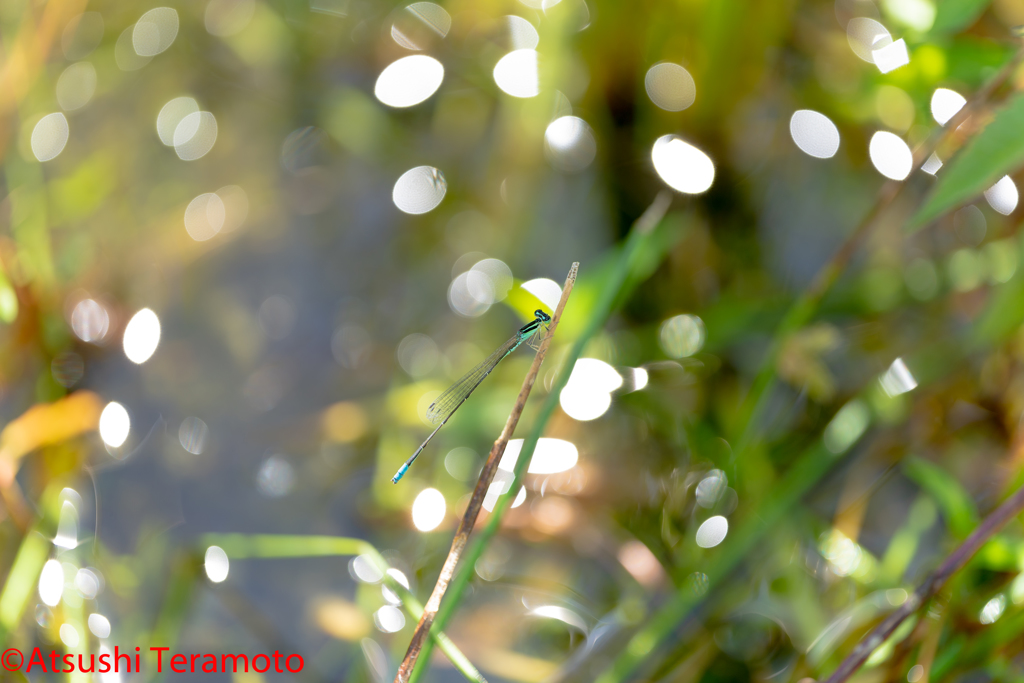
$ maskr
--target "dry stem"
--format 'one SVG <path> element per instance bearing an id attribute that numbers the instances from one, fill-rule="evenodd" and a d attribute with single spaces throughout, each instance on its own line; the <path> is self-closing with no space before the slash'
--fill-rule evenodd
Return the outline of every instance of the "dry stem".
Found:
<path id="1" fill-rule="evenodd" d="M 454 574 L 456 567 L 475 525 L 499 462 L 518 423 L 566 304 L 575 282 L 579 264 L 573 263 L 568 275 L 559 301 L 549 327 L 549 333 L 543 341 L 535 357 L 504 428 L 492 448 L 478 480 L 470 501 L 456 532 L 451 548 L 412 638 L 406 654 L 398 670 L 395 683 L 407 683 L 438 611 L 442 599 Z"/>
<path id="2" fill-rule="evenodd" d="M 824 683 L 843 683 L 864 664 L 871 655 L 899 626 L 902 622 L 921 607 L 938 592 L 949 578 L 967 563 L 967 562 L 998 529 L 1024 509 L 1024 487 L 1021 487 L 984 520 L 982 524 L 949 556 L 943 562 L 907 600 L 869 633 Z"/>

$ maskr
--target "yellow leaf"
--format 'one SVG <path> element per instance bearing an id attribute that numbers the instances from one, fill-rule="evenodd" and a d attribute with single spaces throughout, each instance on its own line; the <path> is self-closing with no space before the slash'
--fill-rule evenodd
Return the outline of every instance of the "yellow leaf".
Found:
<path id="1" fill-rule="evenodd" d="M 52 403 L 35 405 L 10 423 L 0 433 L 0 459 L 15 460 L 40 447 L 59 443 L 80 434 L 97 429 L 101 407 L 101 400 L 96 394 L 86 391 L 79 391 Z"/>

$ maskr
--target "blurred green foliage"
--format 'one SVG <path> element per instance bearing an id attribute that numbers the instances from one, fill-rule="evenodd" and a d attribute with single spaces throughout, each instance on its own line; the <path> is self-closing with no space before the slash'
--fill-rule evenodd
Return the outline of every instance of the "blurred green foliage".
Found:
<path id="1" fill-rule="evenodd" d="M 183 652 L 298 651 L 309 662 L 301 680 L 387 681 L 394 676 L 480 468 L 530 362 L 524 350 L 502 363 L 396 487 L 388 479 L 427 433 L 422 414 L 432 398 L 550 299 L 570 262 L 581 262 L 580 277 L 519 430 L 524 456 L 495 480 L 506 495 L 483 518 L 441 611 L 434 637 L 450 666 L 425 654 L 415 675 L 422 680 L 687 681 L 822 680 L 1024 481 L 1024 278 L 1017 189 L 1024 160 L 1019 26 L 1024 10 L 1016 0 L 911 0 L 749 3 L 740 0 L 378 3 L 355 0 L 211 0 L 157 8 L 107 0 L 8 0 L 0 4 L 0 584 L 0 638 L 5 646 L 96 653 L 103 647 L 167 646 Z M 993 536 L 942 591 L 875 649 L 858 680 L 1018 680 L 1024 673 L 1024 535 L 1019 516 Z M 875 133 L 895 133 L 920 165 L 934 155 L 944 165 L 887 181 Z M 570 443 L 579 460 L 557 472 L 527 472 L 527 456 L 544 463 L 542 436 Z M 444 75 L 433 90 L 423 60 L 389 92 L 377 81 L 384 69 L 416 54 L 438 60 Z M 656 227 L 629 228 L 658 195 L 709 180 L 706 192 L 678 192 Z M 938 125 L 935 89 L 951 89 L 969 101 L 969 115 Z M 902 39 L 910 62 L 886 73 L 863 57 Z M 804 146 L 795 111 L 814 110 L 835 126 L 835 150 L 824 126 Z M 538 70 L 495 70 L 510 52 L 536 50 Z M 446 501 L 432 527 L 416 508 L 428 488 Z M 129 322 L 147 308 L 159 319 L 158 331 L 132 332 Z M 425 181 L 405 192 L 399 179 L 423 166 Z M 408 108 L 388 99 L 427 93 Z"/>

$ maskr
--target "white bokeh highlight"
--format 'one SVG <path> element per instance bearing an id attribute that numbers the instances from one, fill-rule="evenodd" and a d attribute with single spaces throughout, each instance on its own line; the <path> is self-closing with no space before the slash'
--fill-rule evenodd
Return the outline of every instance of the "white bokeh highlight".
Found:
<path id="1" fill-rule="evenodd" d="M 725 538 L 728 532 L 729 525 L 727 519 L 723 516 L 718 515 L 710 518 L 701 524 L 696 533 L 696 542 L 699 547 L 704 548 L 710 548 L 719 545 Z"/>
<path id="2" fill-rule="evenodd" d="M 212 583 L 220 583 L 225 581 L 229 574 L 230 562 L 226 553 L 220 546 L 212 545 L 207 550 L 204 557 L 204 568 L 208 578 Z"/>
<path id="3" fill-rule="evenodd" d="M 132 44 L 137 55 L 141 57 L 152 57 L 165 51 L 172 45 L 177 35 L 179 27 L 178 13 L 174 9 L 167 7 L 161 7 L 150 10 L 143 14 L 135 25 L 132 34 Z"/>
<path id="4" fill-rule="evenodd" d="M 896 358 L 879 380 L 882 387 L 886 394 L 893 397 L 907 393 L 917 387 L 917 382 L 904 361 L 900 358 Z"/>
<path id="5" fill-rule="evenodd" d="M 64 149 L 69 137 L 69 128 L 67 120 L 63 113 L 55 112 L 42 117 L 34 127 L 30 139 L 31 150 L 36 159 L 41 162 L 49 161 L 57 157 Z"/>
<path id="6" fill-rule="evenodd" d="M 833 157 L 838 150 L 840 143 L 840 136 L 838 128 L 827 116 L 812 110 L 797 110 L 790 119 L 790 133 L 793 140 L 799 149 L 810 156 L 823 159 Z"/>
<path id="7" fill-rule="evenodd" d="M 537 278 L 525 282 L 521 284 L 521 288 L 531 293 L 539 300 L 552 310 L 556 308 L 561 296 L 562 288 L 555 281 L 545 278 Z"/>
<path id="8" fill-rule="evenodd" d="M 143 363 L 153 355 L 159 343 L 161 335 L 161 328 L 159 319 L 155 312 L 148 308 L 144 308 L 136 313 L 131 319 L 125 329 L 123 343 L 125 354 L 131 361 L 137 364 Z"/>
<path id="9" fill-rule="evenodd" d="M 859 58 L 870 63 L 875 63 L 874 51 L 892 44 L 892 39 L 888 30 L 880 23 L 873 19 L 865 17 L 856 17 L 847 22 L 847 36 L 850 47 Z"/>
<path id="10" fill-rule="evenodd" d="M 936 175 L 943 165 L 942 161 L 934 151 L 922 165 L 920 169 L 924 172 L 931 175 Z"/>
<path id="11" fill-rule="evenodd" d="M 215 116 L 209 111 L 199 111 L 188 114 L 181 119 L 174 130 L 172 141 L 175 151 L 179 158 L 186 161 L 192 161 L 203 157 L 211 151 L 218 136 L 218 126 Z"/>
<path id="12" fill-rule="evenodd" d="M 507 94 L 519 98 L 530 98 L 539 94 L 540 90 L 539 86 L 538 53 L 532 49 L 522 49 L 512 51 L 500 59 L 494 68 L 493 75 L 495 82 L 500 89 Z"/>
<path id="13" fill-rule="evenodd" d="M 1003 215 L 1008 215 L 1012 213 L 1017 206 L 1019 199 L 1018 189 L 1012 179 L 1008 176 L 1004 176 L 984 193 L 984 197 L 993 210 Z"/>
<path id="14" fill-rule="evenodd" d="M 444 67 L 437 59 L 424 55 L 413 55 L 398 59 L 382 71 L 375 84 L 374 93 L 378 100 L 388 106 L 395 108 L 407 108 L 423 102 L 436 92 L 442 83 L 444 76 Z"/>
<path id="15" fill-rule="evenodd" d="M 45 563 L 40 575 L 38 583 L 38 591 L 40 599 L 43 603 L 51 607 L 55 607 L 60 601 L 63 592 L 64 582 L 64 576 L 63 569 L 59 561 L 51 559 Z"/>
<path id="16" fill-rule="evenodd" d="M 652 161 L 655 169 L 660 178 L 673 189 L 685 194 L 699 194 L 709 189 L 713 182 L 715 174 L 714 164 L 708 155 L 675 135 L 666 135 L 658 139 L 654 144 L 652 150 Z"/>
<path id="17" fill-rule="evenodd" d="M 948 121 L 960 111 L 966 103 L 966 98 L 955 91 L 944 88 L 937 88 L 934 92 L 930 104 L 930 110 L 935 121 L 941 125 L 945 125 Z"/>
<path id="18" fill-rule="evenodd" d="M 126 441 L 130 431 L 130 417 L 123 405 L 117 402 L 109 402 L 101 413 L 98 426 L 100 436 L 106 445 L 117 449 Z"/>
<path id="19" fill-rule="evenodd" d="M 161 141 L 164 145 L 174 147 L 174 137 L 177 126 L 186 116 L 200 112 L 198 104 L 194 98 L 187 96 L 180 96 L 168 101 L 158 113 L 156 121 L 156 130 Z"/>
<path id="20" fill-rule="evenodd" d="M 538 441 L 527 471 L 530 474 L 553 474 L 569 470 L 577 464 L 579 457 L 579 452 L 575 445 L 562 439 L 542 437 Z M 525 439 L 511 439 L 508 443 L 498 466 L 502 470 L 512 473 L 521 454 Z"/>
<path id="21" fill-rule="evenodd" d="M 447 182 L 439 169 L 431 166 L 418 166 L 402 174 L 395 183 L 392 194 L 393 202 L 398 209 L 407 214 L 417 215 L 426 213 L 437 207 L 445 196 L 447 189 Z"/>
<path id="22" fill-rule="evenodd" d="M 69 111 L 80 109 L 90 102 L 97 87 L 97 73 L 95 67 L 89 62 L 80 62 L 71 65 L 64 70 L 58 80 L 56 87 L 56 97 L 62 109 Z"/>
<path id="23" fill-rule="evenodd" d="M 883 75 L 897 69 L 910 63 L 909 53 L 905 41 L 901 39 L 888 45 L 872 50 L 872 59 Z"/>
<path id="24" fill-rule="evenodd" d="M 904 180 L 912 170 L 913 156 L 909 146 L 898 136 L 885 130 L 874 133 L 869 145 L 869 156 L 877 171 L 888 178 L 895 180 Z"/>
<path id="25" fill-rule="evenodd" d="M 420 531 L 426 532 L 434 530 L 443 522 L 446 512 L 446 504 L 443 494 L 435 488 L 427 488 L 420 492 L 414 501 L 412 508 L 412 520 L 415 527 Z"/>
<path id="26" fill-rule="evenodd" d="M 184 218 L 184 223 L 187 233 L 196 241 L 207 241 L 219 233 L 225 224 L 226 214 L 225 203 L 217 193 L 205 193 L 198 196 L 191 201 L 185 211 Z"/>
<path id="27" fill-rule="evenodd" d="M 589 166 L 596 156 L 597 149 L 595 137 L 590 127 L 583 119 L 573 116 L 562 116 L 551 122 L 546 129 L 544 134 L 545 154 L 552 166 L 566 172 L 578 172 Z"/>
<path id="28" fill-rule="evenodd" d="M 649 69 L 645 77 L 645 89 L 650 99 L 655 105 L 664 110 L 674 112 L 685 110 L 695 102 L 696 88 L 694 80 L 688 71 L 681 65 L 668 62 L 663 62 L 654 65 Z"/>
<path id="29" fill-rule="evenodd" d="M 601 360 L 590 358 L 580 358 L 576 363 L 566 385 L 560 393 L 559 398 L 561 408 L 567 415 L 579 421 L 588 421 L 600 417 L 606 413 L 612 403 L 611 392 L 621 387 L 623 383 L 621 375 L 610 365 Z"/>

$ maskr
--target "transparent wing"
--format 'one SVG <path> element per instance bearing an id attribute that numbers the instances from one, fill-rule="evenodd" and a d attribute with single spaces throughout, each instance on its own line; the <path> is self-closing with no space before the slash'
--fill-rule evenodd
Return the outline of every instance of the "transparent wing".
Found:
<path id="1" fill-rule="evenodd" d="M 441 394 L 429 407 L 426 415 L 428 420 L 434 424 L 440 424 L 450 416 L 494 368 L 498 363 L 521 343 L 517 333 L 501 346 L 487 358 L 470 371 Z"/>
<path id="2" fill-rule="evenodd" d="M 545 324 L 540 327 L 540 329 L 527 340 L 527 344 L 536 351 L 539 351 L 542 344 L 549 334 L 549 324 Z"/>

